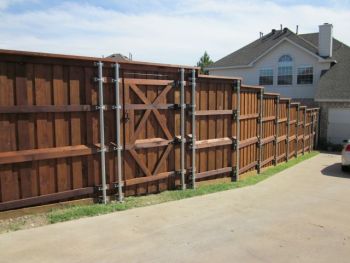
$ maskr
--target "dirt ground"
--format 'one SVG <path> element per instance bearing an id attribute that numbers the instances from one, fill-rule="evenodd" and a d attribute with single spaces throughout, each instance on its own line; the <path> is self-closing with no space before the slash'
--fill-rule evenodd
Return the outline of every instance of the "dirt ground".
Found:
<path id="1" fill-rule="evenodd" d="M 0 246 L 1 262 L 53 262 L 285 262 L 349 262 L 350 254 L 350 175 L 340 172 L 340 155 L 319 154 L 256 185 L 208 195 L 105 215 L 8 233 L 0 235 Z"/>

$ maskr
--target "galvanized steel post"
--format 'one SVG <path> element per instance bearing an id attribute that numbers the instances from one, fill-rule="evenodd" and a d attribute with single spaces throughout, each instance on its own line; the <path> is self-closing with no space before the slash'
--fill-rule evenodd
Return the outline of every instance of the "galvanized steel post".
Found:
<path id="1" fill-rule="evenodd" d="M 121 111 L 120 94 L 120 90 L 119 71 L 120 67 L 118 63 L 116 63 L 115 65 L 114 63 L 115 77 L 114 81 L 115 93 L 115 104 L 116 116 L 115 114 L 116 122 L 116 139 L 117 161 L 117 166 L 118 182 L 117 186 L 118 192 L 118 201 L 121 202 L 123 201 L 123 194 L 122 189 L 123 185 L 122 178 L 122 173 L 121 164 L 122 160 L 121 156 L 122 152 L 122 147 L 120 139 L 120 131 Z"/>
<path id="2" fill-rule="evenodd" d="M 286 148 L 286 160 L 288 163 L 289 159 L 289 146 L 290 130 L 290 101 L 288 101 L 287 116 L 287 131 Z"/>
<path id="3" fill-rule="evenodd" d="M 181 186 L 183 190 L 186 189 L 185 174 L 185 107 L 185 103 L 184 76 L 184 68 L 181 68 L 180 73 L 181 73 L 180 90 L 180 105 L 181 109 L 180 116 L 180 126 L 181 146 L 180 152 L 181 156 L 180 159 Z"/>
<path id="4" fill-rule="evenodd" d="M 314 115 L 312 111 L 310 112 L 311 120 L 309 131 L 310 131 L 309 134 L 309 153 L 310 153 L 313 146 L 313 142 L 312 141 L 314 137 L 313 135 L 314 123 Z"/>
<path id="5" fill-rule="evenodd" d="M 191 99 L 191 107 L 192 113 L 191 118 L 192 124 L 191 122 L 192 130 L 192 188 L 196 187 L 195 182 L 196 184 L 196 145 L 195 147 L 196 141 L 196 70 L 192 68 L 191 89 L 192 96 Z"/>
<path id="6" fill-rule="evenodd" d="M 298 144 L 299 128 L 299 106 L 301 105 L 297 104 L 296 115 L 296 122 L 295 127 L 296 125 L 296 132 L 295 130 L 296 136 L 296 141 L 295 145 L 296 143 L 295 150 L 295 157 L 299 156 L 298 155 Z"/>
<path id="7" fill-rule="evenodd" d="M 263 106 L 264 101 L 263 97 L 264 91 L 262 88 L 259 94 L 260 100 L 260 105 L 259 122 L 259 135 L 258 139 L 259 151 L 258 169 L 258 173 L 262 172 L 261 171 L 262 155 L 262 148 L 263 130 L 263 114 L 264 104 Z"/>
<path id="8" fill-rule="evenodd" d="M 304 156 L 305 152 L 305 146 L 306 130 L 306 113 L 307 115 L 306 107 L 304 108 L 304 112 L 303 127 L 303 148 L 302 153 Z"/>
<path id="9" fill-rule="evenodd" d="M 101 61 L 97 62 L 98 70 L 98 77 L 97 82 L 98 80 L 99 94 L 99 103 L 98 110 L 99 108 L 100 132 L 100 144 L 101 166 L 101 171 L 102 191 L 102 201 L 105 205 L 107 203 L 106 186 L 105 155 L 106 148 L 105 147 L 104 126 L 104 100 L 103 83 L 104 79 L 103 78 L 103 64 Z"/>
<path id="10" fill-rule="evenodd" d="M 315 134 L 315 142 L 314 149 L 316 148 L 317 150 L 318 146 L 318 142 L 319 130 L 320 112 L 320 110 L 319 108 L 316 112 L 316 121 L 314 130 Z"/>
<path id="11" fill-rule="evenodd" d="M 276 108 L 275 115 L 276 113 L 275 126 L 275 139 L 274 144 L 275 142 L 274 157 L 274 165 L 277 165 L 278 151 L 278 141 L 279 133 L 278 135 L 279 129 L 279 108 L 280 96 L 277 96 L 276 99 Z"/>
<path id="12" fill-rule="evenodd" d="M 236 125 L 237 130 L 236 131 L 236 172 L 235 170 L 236 177 L 236 181 L 240 180 L 239 179 L 240 159 L 239 145 L 240 137 L 240 94 L 241 84 L 241 80 L 237 80 L 237 89 L 236 87 L 237 93 L 237 99 L 236 122 L 237 122 Z"/>

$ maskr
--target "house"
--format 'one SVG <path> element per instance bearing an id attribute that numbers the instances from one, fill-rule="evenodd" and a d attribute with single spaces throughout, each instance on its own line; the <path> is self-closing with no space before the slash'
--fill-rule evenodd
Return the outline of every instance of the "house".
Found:
<path id="1" fill-rule="evenodd" d="M 229 76 L 241 76 L 244 83 L 251 85 L 263 85 L 267 91 L 279 93 L 283 96 L 290 97 L 294 100 L 310 106 L 321 106 L 320 129 L 320 141 L 338 144 L 344 139 L 350 138 L 350 47 L 341 42 L 333 37 L 333 28 L 331 24 L 326 23 L 319 26 L 319 33 L 299 34 L 286 28 L 279 30 L 274 29 L 265 36 L 261 34 L 260 38 L 238 50 L 218 60 L 207 68 L 210 75 Z"/>
<path id="2" fill-rule="evenodd" d="M 126 61 L 131 60 L 131 57 L 128 57 L 120 53 L 115 53 L 110 55 L 106 58 L 110 58 L 115 60 L 116 62 L 121 61 Z"/>

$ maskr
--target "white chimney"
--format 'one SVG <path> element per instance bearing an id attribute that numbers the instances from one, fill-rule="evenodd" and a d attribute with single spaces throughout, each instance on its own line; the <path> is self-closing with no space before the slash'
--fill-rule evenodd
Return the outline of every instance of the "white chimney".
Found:
<path id="1" fill-rule="evenodd" d="M 324 23 L 323 25 L 319 25 L 319 55 L 323 57 L 330 57 L 332 56 L 333 42 L 333 28 L 332 24 Z"/>

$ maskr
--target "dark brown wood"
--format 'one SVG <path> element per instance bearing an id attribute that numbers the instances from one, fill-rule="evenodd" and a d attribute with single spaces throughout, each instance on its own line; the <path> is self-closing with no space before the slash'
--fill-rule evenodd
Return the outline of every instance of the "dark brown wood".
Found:
<path id="1" fill-rule="evenodd" d="M 92 187 L 89 187 L 85 188 L 77 189 L 55 193 L 45 195 L 27 198 L 16 200 L 9 201 L 0 203 L 0 211 L 4 211 L 12 209 L 17 209 L 19 208 L 32 206 L 41 204 L 45 204 L 50 203 L 56 201 L 61 201 L 73 198 L 81 198 L 82 196 L 86 196 L 90 195 L 94 193 L 94 188 Z"/>
<path id="2" fill-rule="evenodd" d="M 16 151 L 4 152 L 0 152 L 0 164 L 18 163 L 23 162 L 34 161 L 45 160 L 70 157 L 86 155 L 97 153 L 99 149 L 96 147 L 89 147 L 85 145 L 77 145 L 73 146 L 69 146 L 46 148 L 28 150 Z"/>
<path id="3" fill-rule="evenodd" d="M 228 173 L 232 172 L 232 167 L 224 167 L 219 169 L 213 170 L 197 173 L 196 177 L 197 179 L 201 179 L 209 177 L 214 176 L 221 174 Z"/>
<path id="4" fill-rule="evenodd" d="M 274 116 L 268 116 L 270 117 L 265 117 L 261 120 L 264 122 L 271 121 L 271 120 L 275 120 L 276 117 Z"/>
<path id="5" fill-rule="evenodd" d="M 172 177 L 175 175 L 175 172 L 165 172 L 163 173 L 151 176 L 135 178 L 133 179 L 126 180 L 125 183 L 126 186 L 132 186 L 145 183 L 157 181 L 165 179 L 169 179 L 167 178 Z"/>
<path id="6" fill-rule="evenodd" d="M 202 116 L 219 115 L 231 115 L 233 114 L 232 110 L 200 110 L 196 111 L 196 116 Z"/>
<path id="7" fill-rule="evenodd" d="M 3 113 L 23 113 L 21 114 L 28 113 L 43 113 L 74 112 L 94 111 L 96 110 L 96 106 L 86 105 L 47 105 L 37 106 L 26 105 L 22 106 L 7 106 L 0 107 L 0 114 Z"/>
<path id="8" fill-rule="evenodd" d="M 207 148 L 212 147 L 216 147 L 220 146 L 229 145 L 233 143 L 233 141 L 231 138 L 225 137 L 227 138 L 221 138 L 205 140 L 196 141 L 196 145 L 195 143 L 197 149 Z"/>
<path id="9" fill-rule="evenodd" d="M 141 149 L 157 147 L 166 146 L 170 144 L 174 140 L 169 140 L 161 138 L 150 138 L 152 139 L 148 139 L 136 140 L 134 144 L 126 144 L 125 146 L 125 150 L 136 149 Z"/>
<path id="10" fill-rule="evenodd" d="M 241 148 L 243 148 L 250 145 L 255 144 L 258 142 L 258 138 L 257 137 L 253 137 L 242 141 L 240 141 L 239 146 Z"/>
<path id="11" fill-rule="evenodd" d="M 240 169 L 240 173 L 244 173 L 249 170 L 253 168 L 255 168 L 258 163 L 259 162 L 255 161 L 241 168 Z"/>

